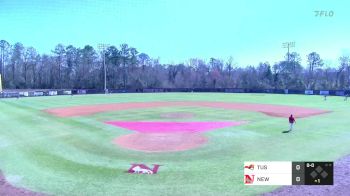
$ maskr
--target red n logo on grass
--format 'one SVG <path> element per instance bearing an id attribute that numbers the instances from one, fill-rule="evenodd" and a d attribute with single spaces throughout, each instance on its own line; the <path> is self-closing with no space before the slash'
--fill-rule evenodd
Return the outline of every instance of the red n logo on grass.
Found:
<path id="1" fill-rule="evenodd" d="M 153 169 L 151 169 L 147 166 L 144 164 L 132 164 L 128 171 L 127 171 L 128 173 L 137 174 L 155 174 L 157 173 L 160 166 L 161 165 L 156 164 L 153 164 Z"/>

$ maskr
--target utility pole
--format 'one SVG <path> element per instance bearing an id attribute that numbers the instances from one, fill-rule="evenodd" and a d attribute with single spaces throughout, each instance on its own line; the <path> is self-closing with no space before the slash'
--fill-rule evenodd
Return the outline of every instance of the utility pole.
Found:
<path id="1" fill-rule="evenodd" d="M 285 48 L 287 48 L 287 57 L 289 63 L 290 60 L 290 48 L 295 47 L 295 42 L 284 42 L 283 44 L 282 42 L 282 47 Z"/>
<path id="2" fill-rule="evenodd" d="M 1 70 L 1 73 L 0 73 L 4 78 L 4 54 L 5 44 L 1 42 L 0 44 L 1 52 L 1 68 L 0 66 Z"/>
<path id="3" fill-rule="evenodd" d="M 101 52 L 103 56 L 103 60 L 104 74 L 104 91 L 106 95 L 108 91 L 107 88 L 107 81 L 106 79 L 107 71 L 105 63 L 105 56 L 106 48 L 110 47 L 109 46 L 108 44 L 99 43 L 97 46 L 100 51 L 101 49 Z"/>

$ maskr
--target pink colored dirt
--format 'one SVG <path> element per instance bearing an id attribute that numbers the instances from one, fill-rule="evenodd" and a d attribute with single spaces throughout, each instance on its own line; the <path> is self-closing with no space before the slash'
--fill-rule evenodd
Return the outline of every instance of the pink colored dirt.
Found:
<path id="1" fill-rule="evenodd" d="M 141 122 L 119 121 L 113 121 L 109 122 L 105 122 L 108 124 L 137 132 L 132 134 L 121 136 L 115 139 L 114 143 L 124 148 L 140 151 L 149 152 L 163 152 L 182 151 L 196 148 L 207 142 L 207 138 L 200 133 L 205 131 L 209 131 L 230 126 L 236 126 L 247 123 L 243 121 L 237 122 Z"/>
<path id="2" fill-rule="evenodd" d="M 299 118 L 307 117 L 322 114 L 329 112 L 324 110 L 312 108 L 307 108 L 296 106 L 273 105 L 269 104 L 238 103 L 220 102 L 135 102 L 133 103 L 123 103 L 103 104 L 95 105 L 79 106 L 60 108 L 47 109 L 45 111 L 53 115 L 61 117 L 65 117 L 84 116 L 104 112 L 124 110 L 135 109 L 140 109 L 160 107 L 188 106 L 191 107 L 202 107 L 219 108 L 235 110 L 249 111 L 256 112 L 260 112 L 270 116 L 281 117 L 287 117 L 291 114 Z"/>
<path id="3" fill-rule="evenodd" d="M 113 142 L 118 145 L 124 148 L 132 150 L 147 152 L 168 152 L 183 151 L 199 147 L 207 142 L 207 138 L 201 134 L 197 133 L 186 133 L 135 133 L 126 135 L 116 138 Z"/>
<path id="4" fill-rule="evenodd" d="M 111 121 L 109 122 L 105 122 L 108 124 L 126 129 L 127 129 L 143 133 L 166 133 L 183 132 L 187 133 L 196 132 L 203 132 L 226 127 L 231 126 L 236 126 L 246 123 L 242 121 L 238 122 L 140 122 L 118 121 Z"/>
<path id="5" fill-rule="evenodd" d="M 21 188 L 18 188 L 12 185 L 8 182 L 6 180 L 1 171 L 0 172 L 0 195 L 9 196 L 13 196 L 11 195 L 18 196 L 44 196 L 44 194 L 40 193 L 32 192 L 32 191 Z"/>

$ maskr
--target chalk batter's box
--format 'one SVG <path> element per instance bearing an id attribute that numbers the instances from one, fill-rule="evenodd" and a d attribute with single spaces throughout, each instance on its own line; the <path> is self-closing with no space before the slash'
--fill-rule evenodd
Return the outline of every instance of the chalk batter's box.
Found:
<path id="1" fill-rule="evenodd" d="M 262 162 L 264 161 L 248 161 L 244 163 L 244 184 L 247 185 L 333 185 L 333 170 L 334 162 L 300 162 L 278 161 Z"/>

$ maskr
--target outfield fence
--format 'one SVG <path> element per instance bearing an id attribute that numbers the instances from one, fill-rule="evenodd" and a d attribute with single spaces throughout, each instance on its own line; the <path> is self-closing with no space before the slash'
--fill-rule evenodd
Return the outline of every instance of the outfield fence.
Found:
<path id="1" fill-rule="evenodd" d="M 109 89 L 108 92 L 109 94 L 120 93 L 155 93 L 178 92 L 206 92 L 229 93 L 256 93 L 279 94 L 303 94 L 307 95 L 338 96 L 346 96 L 350 94 L 350 90 L 312 90 L 308 89 L 304 90 L 288 89 L 254 89 L 232 88 L 144 88 L 142 89 Z M 4 89 L 3 92 L 0 92 L 0 98 L 16 98 L 25 97 L 48 96 L 71 95 L 98 94 L 105 94 L 104 90 L 96 89 L 25 89 L 8 89 Z"/>

